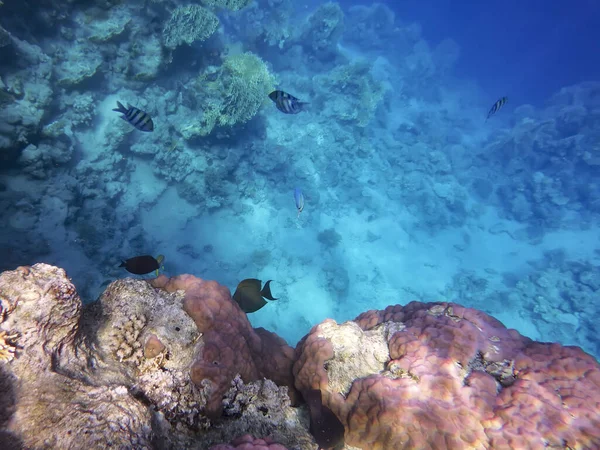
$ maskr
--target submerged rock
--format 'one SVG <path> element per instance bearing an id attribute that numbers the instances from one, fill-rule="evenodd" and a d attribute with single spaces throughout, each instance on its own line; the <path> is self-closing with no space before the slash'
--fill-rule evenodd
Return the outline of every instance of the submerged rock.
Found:
<path id="1" fill-rule="evenodd" d="M 0 448 L 6 449 L 11 442 L 26 448 L 137 448 L 179 448 L 202 449 L 224 442 L 229 442 L 244 433 L 251 433 L 258 438 L 270 434 L 283 445 L 306 442 L 301 448 L 311 448 L 312 441 L 298 409 L 290 407 L 287 389 L 265 380 L 245 385 L 240 379 L 228 380 L 224 402 L 226 413 L 221 417 L 211 421 L 205 415 L 206 393 L 190 381 L 190 367 L 203 345 L 203 338 L 192 319 L 182 309 L 183 293 L 154 290 L 146 281 L 126 279 L 112 283 L 97 302 L 83 306 L 74 286 L 63 270 L 45 263 L 2 273 L 0 279 L 0 409 Z"/>

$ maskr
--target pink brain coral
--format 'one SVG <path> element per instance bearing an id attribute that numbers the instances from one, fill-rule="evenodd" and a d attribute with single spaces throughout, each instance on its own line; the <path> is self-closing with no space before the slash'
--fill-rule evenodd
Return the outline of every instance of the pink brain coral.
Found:
<path id="1" fill-rule="evenodd" d="M 231 444 L 221 444 L 211 447 L 210 450 L 287 450 L 287 448 L 282 445 L 275 443 L 269 439 L 256 439 L 249 435 L 244 435 L 232 441 Z"/>
<path id="2" fill-rule="evenodd" d="M 232 299 L 228 289 L 214 281 L 203 280 L 190 275 L 183 275 L 171 278 L 162 275 L 151 281 L 153 286 L 171 292 L 179 290 L 185 291 L 183 307 L 186 312 L 195 322 L 202 335 L 202 342 L 199 354 L 191 369 L 191 379 L 197 386 L 207 388 L 209 394 L 206 409 L 208 416 L 217 417 L 222 413 L 222 397 L 229 388 L 232 380 L 239 373 L 245 382 L 267 378 L 280 385 L 288 386 L 290 398 L 295 403 L 295 392 L 292 373 L 294 350 L 275 334 L 262 329 L 253 329 L 248 320 L 246 315 Z"/>
<path id="3" fill-rule="evenodd" d="M 301 391 L 317 387 L 323 391 L 323 401 L 345 423 L 347 444 L 368 449 L 532 449 L 559 448 L 583 449 L 600 448 L 600 364 L 579 348 L 535 342 L 503 326 L 500 322 L 481 312 L 450 303 L 412 303 L 405 306 L 391 306 L 382 311 L 368 311 L 357 318 L 354 333 L 380 337 L 390 355 L 382 368 L 346 383 L 339 379 L 351 359 L 343 335 L 349 330 L 330 321 L 314 327 L 296 349 L 297 360 L 294 366 L 296 387 Z"/>

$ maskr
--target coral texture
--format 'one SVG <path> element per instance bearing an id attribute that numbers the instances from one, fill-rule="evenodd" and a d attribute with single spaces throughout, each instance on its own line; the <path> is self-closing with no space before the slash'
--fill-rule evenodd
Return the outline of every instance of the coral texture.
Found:
<path id="1" fill-rule="evenodd" d="M 337 53 L 337 45 L 343 33 L 344 25 L 344 14 L 339 4 L 332 2 L 328 2 L 319 6 L 307 19 L 302 28 L 301 34 L 298 42 L 315 54 L 318 59 L 325 61 L 334 57 Z"/>
<path id="2" fill-rule="evenodd" d="M 165 26 L 163 34 L 164 43 L 166 47 L 173 49 L 182 44 L 191 44 L 197 41 L 203 41 L 209 38 L 215 32 L 219 25 L 219 21 L 215 14 L 209 10 L 198 5 L 189 5 L 176 8 Z"/>
<path id="3" fill-rule="evenodd" d="M 207 6 L 220 7 L 235 11 L 239 10 L 245 7 L 251 3 L 251 0 L 201 0 L 201 2 Z"/>
<path id="4" fill-rule="evenodd" d="M 215 127 L 223 127 L 220 132 L 225 132 L 226 128 L 244 124 L 251 120 L 257 113 L 262 105 L 268 101 L 267 94 L 274 89 L 275 78 L 269 71 L 265 62 L 259 57 L 251 52 L 230 55 L 225 58 L 221 67 L 213 74 L 203 74 L 192 83 L 195 102 L 204 106 L 200 119 L 186 120 L 176 125 L 185 139 L 209 135 Z"/>
<path id="5" fill-rule="evenodd" d="M 297 361 L 294 366 L 297 388 L 301 391 L 313 388 L 322 389 L 324 403 L 336 413 L 346 427 L 346 444 L 371 449 L 475 449 L 560 448 L 586 449 L 600 447 L 600 364 L 578 348 L 536 342 L 524 337 L 482 312 L 450 303 L 412 303 L 405 306 L 392 306 L 382 311 L 370 311 L 358 316 L 354 325 L 346 324 L 339 326 L 331 320 L 316 326 L 297 348 Z M 361 358 L 356 355 L 357 342 Z"/>
<path id="6" fill-rule="evenodd" d="M 231 444 L 221 444 L 211 447 L 211 450 L 288 450 L 283 446 L 273 442 L 269 439 L 256 439 L 250 435 L 244 435 L 231 442 Z"/>
<path id="7" fill-rule="evenodd" d="M 291 369 L 293 361 L 294 350 L 274 334 L 262 329 L 253 330 L 246 315 L 232 299 L 229 290 L 216 282 L 203 280 L 190 275 L 182 275 L 177 277 L 169 278 L 162 276 L 151 282 L 153 286 L 162 288 L 169 292 L 185 290 L 183 308 L 195 322 L 202 335 L 202 348 L 191 369 L 191 378 L 197 386 L 204 389 L 208 396 L 207 411 L 209 415 L 218 417 L 222 411 L 222 397 L 238 372 L 245 382 L 268 378 L 281 385 L 289 386 L 290 398 L 295 399 Z"/>
<path id="8" fill-rule="evenodd" d="M 30 268 L 23 267 L 11 272 L 4 272 L 0 277 L 0 297 L 2 311 L 0 331 L 18 337 L 12 340 L 16 348 L 15 357 L 2 375 L 0 398 L 12 398 L 12 405 L 2 405 L 14 412 L 5 432 L 1 434 L 0 448 L 7 448 L 4 444 L 21 440 L 25 448 L 98 448 L 109 444 L 117 448 L 132 446 L 149 449 L 151 438 L 149 424 L 152 418 L 149 409 L 133 398 L 126 387 L 118 384 L 101 386 L 83 382 L 82 362 L 75 353 L 76 342 L 81 331 L 79 323 L 81 307 L 79 296 L 63 270 L 43 264 L 38 264 Z M 85 359 L 86 347 L 80 346 L 80 356 Z M 75 372 L 79 373 L 79 377 L 68 377 Z"/>
<path id="9" fill-rule="evenodd" d="M 125 279 L 112 283 L 98 301 L 83 308 L 77 292 L 63 270 L 43 263 L 0 274 L 0 443 L 1 449 L 24 448 L 121 448 L 206 449 L 218 443 L 229 442 L 245 432 L 257 437 L 271 437 L 286 446 L 300 442 L 304 450 L 310 448 L 312 440 L 298 410 L 291 407 L 286 388 L 280 388 L 267 379 L 245 384 L 239 378 L 224 380 L 223 396 L 219 397 L 226 409 L 222 419 L 210 421 L 204 414 L 208 396 L 191 382 L 189 369 L 205 342 L 194 322 L 182 308 L 183 294 L 154 289 L 144 280 Z M 272 336 L 260 339 L 264 335 L 249 331 L 242 335 L 257 340 L 256 355 L 280 352 L 288 357 L 284 366 L 291 380 L 291 349 Z M 257 358 L 266 374 L 276 371 L 277 357 L 268 363 Z M 212 282 L 217 291 L 225 289 Z M 280 346 L 272 350 L 268 345 Z"/>

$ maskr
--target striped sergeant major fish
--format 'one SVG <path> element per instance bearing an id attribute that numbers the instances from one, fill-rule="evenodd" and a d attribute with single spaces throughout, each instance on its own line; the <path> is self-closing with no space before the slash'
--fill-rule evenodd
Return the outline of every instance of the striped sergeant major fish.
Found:
<path id="1" fill-rule="evenodd" d="M 294 191 L 294 198 L 296 207 L 298 211 L 298 217 L 303 210 L 304 208 L 304 197 L 301 189 L 297 187 L 296 187 Z"/>
<path id="2" fill-rule="evenodd" d="M 509 99 L 505 96 L 496 101 L 489 111 L 487 116 L 486 121 L 492 116 L 498 112 L 504 105 L 507 101 Z"/>
<path id="3" fill-rule="evenodd" d="M 128 104 L 126 109 L 118 100 L 117 102 L 117 108 L 112 110 L 122 114 L 121 118 L 129 123 L 136 128 L 141 131 L 148 132 L 152 132 L 154 129 L 154 125 L 151 116 L 147 113 L 139 109 Z"/>
<path id="4" fill-rule="evenodd" d="M 305 106 L 309 104 L 306 102 L 302 102 L 297 98 L 281 90 L 277 90 L 270 93 L 269 97 L 275 104 L 277 108 L 282 112 L 286 114 L 297 114 L 305 109 Z"/>

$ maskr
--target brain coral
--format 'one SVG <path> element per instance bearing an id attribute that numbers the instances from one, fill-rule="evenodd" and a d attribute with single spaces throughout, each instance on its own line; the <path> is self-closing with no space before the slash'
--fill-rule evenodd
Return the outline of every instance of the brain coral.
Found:
<path id="1" fill-rule="evenodd" d="M 227 444 L 221 444 L 211 447 L 211 450 L 288 450 L 284 446 L 273 442 L 269 439 L 256 439 L 250 435 L 244 435 L 231 442 L 231 445 Z"/>
<path id="2" fill-rule="evenodd" d="M 189 5 L 176 8 L 167 22 L 164 29 L 163 34 L 164 43 L 166 47 L 173 49 L 182 44 L 191 44 L 197 41 L 203 41 L 207 39 L 215 32 L 219 25 L 219 21 L 216 15 L 207 9 L 197 5 Z"/>
<path id="3" fill-rule="evenodd" d="M 296 386 L 300 391 L 315 388 L 322 389 L 324 403 L 336 413 L 346 428 L 346 444 L 368 449 L 534 449 L 555 448 L 585 449 L 600 448 L 600 364 L 579 348 L 531 341 L 482 312 L 450 303 L 412 303 L 405 306 L 391 306 L 382 311 L 368 311 L 354 321 L 340 326 L 330 320 L 315 327 L 297 346 L 294 370 Z"/>

